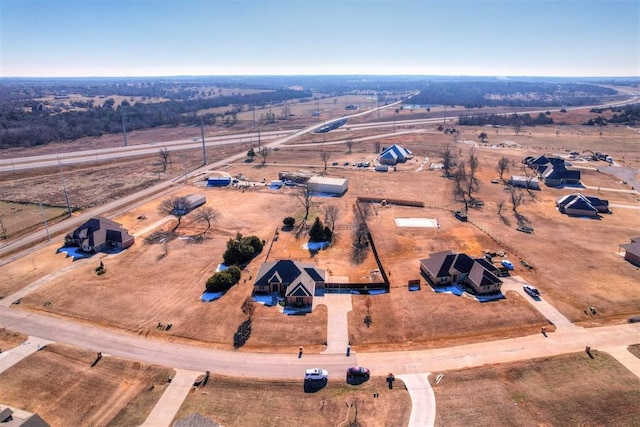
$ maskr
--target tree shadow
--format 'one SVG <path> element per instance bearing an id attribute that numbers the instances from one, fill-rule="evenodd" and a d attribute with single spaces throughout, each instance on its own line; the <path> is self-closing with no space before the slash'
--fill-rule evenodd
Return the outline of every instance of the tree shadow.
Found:
<path id="1" fill-rule="evenodd" d="M 239 325 L 239 326 L 233 337 L 234 344 L 234 348 L 239 348 L 243 346 L 248 340 L 251 334 L 251 318 L 249 318 Z"/>

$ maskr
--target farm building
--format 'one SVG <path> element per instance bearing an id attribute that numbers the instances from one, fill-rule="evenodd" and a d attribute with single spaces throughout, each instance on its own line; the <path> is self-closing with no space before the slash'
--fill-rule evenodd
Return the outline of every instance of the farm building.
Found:
<path id="1" fill-rule="evenodd" d="M 578 193 L 573 193 L 559 198 L 556 202 L 556 206 L 560 212 L 572 216 L 587 216 L 594 217 L 598 216 L 598 213 L 609 213 L 608 201 L 597 198 L 596 197 L 584 196 Z"/>
<path id="2" fill-rule="evenodd" d="M 494 294 L 500 292 L 502 281 L 494 274 L 498 270 L 482 258 L 475 259 L 463 253 L 459 254 L 449 251 L 444 251 L 431 254 L 428 258 L 420 260 L 420 267 L 421 271 L 429 280 L 433 286 L 442 286 L 454 283 L 461 283 L 467 285 L 478 295 Z"/>
<path id="3" fill-rule="evenodd" d="M 343 195 L 348 189 L 348 179 L 344 178 L 336 178 L 320 177 L 316 176 L 309 179 L 307 183 L 309 189 L 314 192 L 319 193 L 326 193 L 330 194 Z"/>
<path id="4" fill-rule="evenodd" d="M 98 217 L 90 219 L 70 233 L 65 236 L 65 246 L 79 247 L 84 252 L 98 252 L 105 249 L 115 247 L 125 249 L 131 246 L 134 242 L 134 237 L 117 222 L 101 217 Z"/>
<path id="5" fill-rule="evenodd" d="M 632 238 L 630 243 L 620 245 L 621 248 L 625 250 L 625 255 L 624 259 L 628 261 L 634 265 L 640 267 L 640 237 Z"/>
<path id="6" fill-rule="evenodd" d="M 196 194 L 192 194 L 184 197 L 185 201 L 184 205 L 176 206 L 171 212 L 171 214 L 176 215 L 185 215 L 196 208 L 205 204 L 206 202 L 206 197 L 203 195 Z"/>
<path id="7" fill-rule="evenodd" d="M 230 176 L 216 176 L 212 177 L 208 177 L 207 180 L 207 186 L 217 187 L 218 186 L 226 186 L 230 185 L 232 180 Z"/>
<path id="8" fill-rule="evenodd" d="M 379 157 L 379 162 L 382 164 L 391 165 L 395 165 L 398 163 L 404 163 L 407 159 L 411 157 L 411 151 L 400 146 L 396 144 L 391 146 L 383 149 Z"/>
<path id="9" fill-rule="evenodd" d="M 279 260 L 262 264 L 259 269 L 254 284 L 254 293 L 259 294 L 277 294 L 284 297 L 286 305 L 293 306 L 311 306 L 313 302 L 313 297 L 317 291 L 323 291 L 326 275 L 326 270 L 322 269 L 317 269 L 314 264 L 300 262 L 289 260 Z"/>
<path id="10" fill-rule="evenodd" d="M 514 175 L 510 177 L 509 181 L 513 186 L 522 188 L 526 188 L 536 190 L 540 190 L 539 182 L 537 177 L 517 176 Z"/>

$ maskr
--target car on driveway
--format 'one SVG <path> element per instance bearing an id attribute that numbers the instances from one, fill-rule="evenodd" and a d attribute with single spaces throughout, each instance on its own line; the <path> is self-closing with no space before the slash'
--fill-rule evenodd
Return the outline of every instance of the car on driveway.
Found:
<path id="1" fill-rule="evenodd" d="M 509 270 L 514 270 L 514 265 L 508 260 L 504 259 L 500 261 L 502 265 L 503 266 Z"/>
<path id="2" fill-rule="evenodd" d="M 347 369 L 347 377 L 350 378 L 369 378 L 370 374 L 370 373 L 369 369 L 363 367 L 357 366 L 352 366 Z"/>
<path id="3" fill-rule="evenodd" d="M 535 298 L 540 296 L 539 292 L 535 287 L 528 285 L 524 285 L 523 288 L 524 291 L 530 296 Z"/>
<path id="4" fill-rule="evenodd" d="M 312 369 L 307 369 L 305 372 L 305 381 L 309 381 L 328 380 L 328 371 L 320 368 L 310 368 Z"/>

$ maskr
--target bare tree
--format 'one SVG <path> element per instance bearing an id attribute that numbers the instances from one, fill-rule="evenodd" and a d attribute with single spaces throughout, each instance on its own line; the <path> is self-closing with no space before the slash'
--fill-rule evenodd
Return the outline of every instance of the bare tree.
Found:
<path id="1" fill-rule="evenodd" d="M 500 174 L 500 178 L 504 183 L 504 181 L 503 177 L 504 173 L 509 171 L 509 160 L 506 156 L 502 156 L 499 160 L 497 165 L 496 167 L 496 171 Z"/>
<path id="2" fill-rule="evenodd" d="M 478 136 L 481 141 L 481 142 L 485 143 L 488 136 L 486 132 L 482 131 Z"/>
<path id="3" fill-rule="evenodd" d="M 159 206 L 158 210 L 161 214 L 166 215 L 172 215 L 177 218 L 178 222 L 171 232 L 175 232 L 180 225 L 182 217 L 188 213 L 189 209 L 189 205 L 188 201 L 186 197 L 178 196 L 174 196 L 168 199 L 164 199 Z"/>
<path id="4" fill-rule="evenodd" d="M 499 216 L 502 216 L 502 210 L 504 209 L 505 201 L 506 200 L 502 199 L 496 204 L 497 210 L 497 212 Z"/>
<path id="5" fill-rule="evenodd" d="M 512 127 L 516 135 L 518 135 L 519 134 L 521 130 L 523 125 L 523 121 L 521 119 L 517 119 L 513 121 Z"/>
<path id="6" fill-rule="evenodd" d="M 247 315 L 250 320 L 255 311 L 255 305 L 254 301 L 251 297 L 247 297 L 243 302 L 241 308 L 242 312 L 246 315 Z"/>
<path id="7" fill-rule="evenodd" d="M 381 145 L 382 144 L 378 141 L 377 141 L 375 142 L 374 143 L 374 150 L 375 154 L 376 154 L 380 153 Z"/>
<path id="8" fill-rule="evenodd" d="M 7 236 L 6 229 L 1 219 L 0 220 L 0 239 L 7 239 Z"/>
<path id="9" fill-rule="evenodd" d="M 259 154 L 262 158 L 262 165 L 264 166 L 266 162 L 268 157 L 271 153 L 272 149 L 269 147 L 263 147 L 263 148 L 259 150 Z"/>
<path id="10" fill-rule="evenodd" d="M 219 212 L 210 207 L 203 207 L 196 211 L 195 220 L 199 222 L 207 222 L 207 228 L 200 234 L 204 235 L 211 227 L 212 222 L 214 222 L 218 216 Z"/>
<path id="11" fill-rule="evenodd" d="M 353 141 L 350 137 L 347 141 L 348 153 L 350 154 L 352 153 Z"/>
<path id="12" fill-rule="evenodd" d="M 457 201 L 463 202 L 465 206 L 465 212 L 468 211 L 468 207 L 469 201 L 467 197 L 468 185 L 468 177 L 464 161 L 461 161 L 457 166 L 455 173 L 453 174 L 454 184 L 453 192 L 454 198 Z"/>
<path id="13" fill-rule="evenodd" d="M 330 227 L 331 232 L 333 234 L 335 227 L 336 222 L 339 216 L 339 207 L 336 205 L 327 205 L 324 209 L 324 222 L 326 226 Z"/>
<path id="14" fill-rule="evenodd" d="M 326 172 L 327 168 L 327 164 L 330 157 L 330 153 L 326 152 L 321 152 L 320 155 L 322 161 L 324 165 L 324 172 Z"/>
<path id="15" fill-rule="evenodd" d="M 160 149 L 159 153 L 160 159 L 160 163 L 163 168 L 163 172 L 165 172 L 167 168 L 168 165 L 171 164 L 170 153 L 166 147 L 161 149 Z"/>
<path id="16" fill-rule="evenodd" d="M 301 186 L 300 191 L 296 196 L 304 208 L 305 210 L 305 215 L 304 220 L 306 221 L 309 215 L 309 211 L 312 205 L 312 192 L 308 186 Z"/>
<path id="17" fill-rule="evenodd" d="M 467 195 L 469 200 L 473 200 L 473 194 L 479 190 L 480 186 L 480 182 L 476 175 L 479 168 L 479 161 L 474 148 L 471 148 L 469 156 L 469 173 L 467 179 Z"/>
<path id="18" fill-rule="evenodd" d="M 512 209 L 517 218 L 519 215 L 517 211 L 518 207 L 523 203 L 523 195 L 521 191 L 515 187 L 513 186 L 509 186 L 511 205 L 512 203 Z"/>
<path id="19" fill-rule="evenodd" d="M 444 176 L 446 177 L 450 177 L 451 175 L 451 170 L 454 165 L 454 156 L 449 145 L 446 145 L 443 150 L 442 152 L 443 164 L 443 168 Z"/>

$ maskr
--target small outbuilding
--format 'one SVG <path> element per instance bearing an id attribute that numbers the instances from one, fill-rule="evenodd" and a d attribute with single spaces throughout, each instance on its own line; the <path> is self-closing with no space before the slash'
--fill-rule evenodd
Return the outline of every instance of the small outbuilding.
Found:
<path id="1" fill-rule="evenodd" d="M 334 178 L 314 176 L 310 178 L 307 182 L 308 187 L 312 192 L 319 193 L 323 193 L 339 195 L 343 195 L 348 189 L 349 180 L 345 178 Z"/>
<path id="2" fill-rule="evenodd" d="M 620 248 L 625 250 L 625 254 L 624 259 L 636 266 L 640 268 L 640 237 L 632 238 L 630 243 L 620 245 Z"/>
<path id="3" fill-rule="evenodd" d="M 189 212 L 196 208 L 205 204 L 206 202 L 206 198 L 204 195 L 196 194 L 193 194 L 185 196 L 186 202 L 186 208 L 187 212 Z"/>
<path id="4" fill-rule="evenodd" d="M 520 176 L 512 175 L 509 180 L 510 184 L 517 187 L 536 190 L 540 190 L 539 181 L 537 177 L 529 176 Z"/>
<path id="5" fill-rule="evenodd" d="M 213 176 L 207 178 L 207 186 L 215 187 L 226 186 L 230 185 L 233 179 L 229 176 Z"/>

